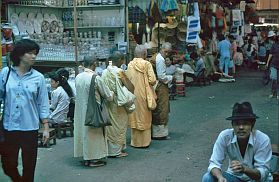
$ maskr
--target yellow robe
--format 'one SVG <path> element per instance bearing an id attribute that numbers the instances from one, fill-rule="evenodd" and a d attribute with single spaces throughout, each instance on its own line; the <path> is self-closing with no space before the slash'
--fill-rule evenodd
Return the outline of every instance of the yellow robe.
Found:
<path id="1" fill-rule="evenodd" d="M 147 97 L 146 90 L 147 84 L 153 85 L 156 83 L 156 79 L 151 63 L 141 58 L 135 58 L 129 63 L 128 68 L 127 75 L 129 79 L 133 84 L 135 88 L 134 94 L 136 95 L 135 105 L 137 109 L 129 115 L 129 124 L 132 129 L 132 133 L 131 137 L 132 137 L 131 145 L 137 147 L 145 147 L 149 145 L 151 140 L 151 131 L 152 115 L 151 111 L 147 108 Z M 147 77 L 148 83 L 145 83 L 145 76 Z"/>

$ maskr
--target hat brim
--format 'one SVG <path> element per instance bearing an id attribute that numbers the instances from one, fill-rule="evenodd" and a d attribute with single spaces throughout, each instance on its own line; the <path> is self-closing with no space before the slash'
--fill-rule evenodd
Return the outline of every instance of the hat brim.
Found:
<path id="1" fill-rule="evenodd" d="M 172 29 L 176 28 L 178 26 L 178 22 L 174 22 L 173 24 L 168 24 L 167 22 L 166 26 L 167 28 Z"/>
<path id="2" fill-rule="evenodd" d="M 232 116 L 225 119 L 228 120 L 238 120 L 251 119 L 255 119 L 259 118 L 259 117 L 255 115 L 253 116 Z"/>

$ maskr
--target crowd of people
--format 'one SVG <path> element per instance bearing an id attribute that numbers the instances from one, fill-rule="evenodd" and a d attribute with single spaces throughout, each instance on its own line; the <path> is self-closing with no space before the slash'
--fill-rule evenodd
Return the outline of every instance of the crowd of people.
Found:
<path id="1" fill-rule="evenodd" d="M 0 93 L 5 102 L 3 128 L 5 140 L 1 152 L 1 159 L 4 172 L 14 181 L 33 181 L 37 155 L 38 139 L 38 129 L 44 126 L 43 141 L 49 140 L 49 126 L 64 122 L 72 114 L 74 125 L 74 157 L 83 157 L 82 165 L 89 167 L 99 167 L 107 164 L 107 157 L 115 157 L 119 158 L 128 156 L 126 149 L 127 128 L 131 127 L 131 137 L 130 146 L 137 148 L 148 148 L 153 140 L 165 140 L 170 139 L 168 125 L 170 108 L 169 95 L 172 86 L 181 81 L 185 83 L 189 79 L 195 80 L 202 74 L 214 80 L 224 77 L 228 79 L 234 79 L 236 72 L 236 67 L 243 63 L 251 69 L 256 68 L 254 64 L 257 56 L 270 67 L 270 77 L 272 81 L 272 96 L 279 98 L 278 76 L 279 60 L 279 39 L 274 32 L 269 32 L 268 39 L 268 46 L 262 42 L 255 45 L 251 36 L 243 46 L 239 47 L 233 36 L 220 36 L 220 42 L 213 37 L 204 49 L 181 55 L 171 56 L 172 50 L 171 44 L 167 42 L 163 43 L 158 53 L 149 58 L 146 45 L 136 45 L 134 57 L 126 67 L 124 63 L 124 55 L 117 51 L 110 56 L 108 67 L 101 68 L 96 57 L 85 57 L 79 73 L 75 78 L 75 85 L 69 83 L 69 72 L 65 69 L 61 69 L 49 75 L 53 90 L 49 96 L 47 89 L 44 76 L 32 68 L 39 50 L 38 44 L 31 40 L 22 40 L 17 43 L 11 55 L 12 66 L 2 69 L 0 76 Z M 233 109 L 232 117 L 226 118 L 232 121 L 232 129 L 224 130 L 219 136 L 214 146 L 213 153 L 210 160 L 209 173 L 205 174 L 203 181 L 217 181 L 265 180 L 269 179 L 269 163 L 271 156 L 271 146 L 268 136 L 259 131 L 254 131 L 253 128 L 257 117 L 253 112 L 252 107 L 248 101 L 240 104 L 236 103 Z M 103 127 L 94 127 L 85 125 L 88 112 L 87 106 L 97 104 L 101 105 L 101 112 L 106 108 L 110 125 Z M 221 173 L 221 166 L 226 153 L 230 157 L 229 172 Z M 19 174 L 17 167 L 19 148 L 23 152 L 23 175 Z M 97 103 L 89 102 L 89 98 L 93 95 Z M 243 52 L 243 58 L 239 53 Z"/>

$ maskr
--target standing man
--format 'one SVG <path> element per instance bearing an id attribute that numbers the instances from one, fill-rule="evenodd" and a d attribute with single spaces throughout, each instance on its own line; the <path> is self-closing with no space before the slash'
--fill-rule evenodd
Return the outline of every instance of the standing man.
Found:
<path id="1" fill-rule="evenodd" d="M 147 55 L 147 51 L 144 45 L 138 45 L 135 49 L 135 58 L 128 64 L 128 68 L 127 75 L 129 79 L 133 84 L 135 88 L 134 93 L 136 97 L 135 104 L 136 108 L 134 112 L 129 115 L 129 121 L 131 129 L 131 146 L 140 148 L 149 146 L 151 142 L 151 134 L 152 112 L 148 109 L 147 102 L 147 91 L 146 87 L 152 87 L 156 82 L 156 77 L 153 70 L 151 63 L 145 60 Z"/>
<path id="2" fill-rule="evenodd" d="M 223 74 L 224 73 L 228 75 L 229 71 L 230 62 L 231 56 L 231 43 L 226 39 L 224 35 L 222 35 L 220 39 L 220 42 L 218 44 L 218 49 L 220 57 L 219 66 L 219 67 Z"/>
<path id="3" fill-rule="evenodd" d="M 233 129 L 227 129 L 222 131 L 219 135 L 214 145 L 213 151 L 208 169 L 208 173 L 204 174 L 202 181 L 205 182 L 212 182 L 216 181 L 221 182 L 230 182 L 257 181 L 270 182 L 272 178 L 270 172 L 270 162 L 272 154 L 272 151 L 269 137 L 261 131 L 253 129 L 256 121 L 257 116 L 253 112 L 251 104 L 248 102 L 244 102 L 240 104 L 236 103 L 233 108 L 232 116 L 226 119 L 231 121 Z M 229 157 L 229 166 L 227 171 L 222 171 L 221 168 L 226 155 Z"/>
<path id="4" fill-rule="evenodd" d="M 97 63 L 97 59 L 93 57 L 86 56 L 84 59 L 84 71 L 76 76 L 76 96 L 74 120 L 74 157 L 83 157 L 84 161 L 84 166 L 95 167 L 102 166 L 107 163 L 101 159 L 107 157 L 108 153 L 108 149 L 105 130 L 102 128 L 93 128 L 85 125 L 85 120 L 88 102 L 90 88 L 92 76 L 97 74 L 95 70 Z M 101 101 L 101 97 L 111 102 L 113 98 L 113 93 L 109 89 L 103 82 L 100 76 L 96 76 L 95 83 L 95 96 L 98 103 L 102 102 Z"/>
<path id="5" fill-rule="evenodd" d="M 117 101 L 118 99 L 117 88 L 117 84 L 125 86 L 130 92 L 134 92 L 134 88 L 124 72 L 120 67 L 124 61 L 124 55 L 117 51 L 109 58 L 113 65 L 109 65 L 103 72 L 102 77 L 105 84 L 109 87 L 110 91 L 115 93 L 115 96 L 113 102 L 107 103 L 107 107 L 112 125 L 107 127 L 108 153 L 108 157 L 124 157 L 128 155 L 124 150 L 126 149 L 126 135 L 128 124 L 128 114 L 126 110 L 125 106 L 119 106 Z"/>
<path id="6" fill-rule="evenodd" d="M 158 83 L 156 87 L 157 101 L 157 108 L 153 111 L 152 116 L 152 138 L 155 139 L 169 139 L 168 134 L 169 134 L 168 130 L 168 126 L 169 112 L 170 111 L 169 104 L 169 93 L 168 84 L 172 82 L 174 78 L 174 76 L 170 75 L 166 75 L 166 69 L 165 58 L 167 58 L 169 51 L 170 53 L 171 48 L 171 44 L 167 42 L 164 42 L 162 46 L 160 52 L 157 54 L 156 59 L 156 71 L 158 79 Z"/>

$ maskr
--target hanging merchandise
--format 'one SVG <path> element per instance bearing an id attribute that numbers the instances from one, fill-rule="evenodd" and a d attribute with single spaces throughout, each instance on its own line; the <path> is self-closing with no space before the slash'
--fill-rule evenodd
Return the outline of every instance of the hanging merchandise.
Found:
<path id="1" fill-rule="evenodd" d="M 198 2 L 198 0 L 186 0 L 186 3 L 193 3 Z"/>
<path id="2" fill-rule="evenodd" d="M 202 41 L 201 40 L 199 36 L 198 35 L 197 42 L 197 47 L 200 49 L 204 48 L 203 47 Z"/>
<path id="3" fill-rule="evenodd" d="M 211 3 L 210 5 L 210 9 L 212 12 L 213 13 L 217 12 L 216 11 L 217 5 L 216 3 Z"/>
<path id="4" fill-rule="evenodd" d="M 146 17 L 145 13 L 140 7 L 136 6 L 134 7 L 129 8 L 129 23 L 132 23 L 132 32 L 136 41 L 138 44 L 142 44 L 143 34 L 146 33 Z"/>
<path id="5" fill-rule="evenodd" d="M 186 32 L 178 32 L 177 35 L 178 40 L 182 42 L 185 42 L 186 40 Z"/>
<path id="6" fill-rule="evenodd" d="M 246 2 L 245 1 L 241 1 L 240 4 L 240 9 L 241 11 L 245 11 Z"/>
<path id="7" fill-rule="evenodd" d="M 241 10 L 237 9 L 233 9 L 235 10 L 232 10 L 232 20 L 235 21 L 239 21 L 240 23 L 241 19 Z"/>
<path id="8" fill-rule="evenodd" d="M 148 17 L 148 24 L 150 29 L 152 29 L 155 23 L 158 22 L 162 22 L 162 19 L 159 8 L 158 9 L 158 5 L 155 1 L 154 3 L 154 0 L 151 0 L 148 7 L 147 11 Z"/>
<path id="9" fill-rule="evenodd" d="M 217 28 L 216 27 L 216 17 L 215 16 L 211 16 L 210 27 L 213 29 Z"/>
<path id="10" fill-rule="evenodd" d="M 186 41 L 188 43 L 197 43 L 198 41 L 199 34 L 198 36 L 199 32 L 198 31 L 194 31 L 192 32 L 187 32 Z"/>
<path id="11" fill-rule="evenodd" d="M 186 32 L 187 28 L 186 27 L 186 23 L 184 22 L 180 22 L 177 27 L 178 31 L 181 32 Z"/>
<path id="12" fill-rule="evenodd" d="M 249 24 L 245 24 L 244 26 L 244 30 L 245 34 L 248 34 L 252 32 L 251 25 Z"/>
<path id="13" fill-rule="evenodd" d="M 190 16 L 188 16 L 188 22 L 187 31 L 191 32 L 194 31 L 199 31 L 201 30 L 200 21 L 200 17 Z"/>
<path id="14" fill-rule="evenodd" d="M 169 29 L 173 29 L 177 27 L 178 23 L 176 18 L 171 16 L 167 16 L 168 23 L 166 23 L 167 28 Z"/>
<path id="15" fill-rule="evenodd" d="M 231 35 L 235 36 L 239 34 L 238 29 L 239 29 L 238 26 L 231 26 L 230 31 L 230 35 Z"/>
<path id="16" fill-rule="evenodd" d="M 160 42 L 161 43 L 165 42 L 166 34 L 166 24 L 162 23 L 159 24 L 159 28 L 158 26 L 158 23 L 156 23 L 153 28 L 152 31 L 152 36 L 150 44 L 152 44 L 152 47 L 157 47 L 158 45 L 158 39 L 161 39 L 159 40 Z M 158 28 L 160 29 L 159 32 L 159 36 L 158 33 Z"/>
<path id="17" fill-rule="evenodd" d="M 176 0 L 163 0 L 162 4 L 160 10 L 161 8 L 161 11 L 165 12 L 165 13 L 169 11 L 175 11 L 179 9 L 178 6 L 178 4 Z"/>
<path id="18" fill-rule="evenodd" d="M 195 2 L 193 6 L 194 10 L 194 16 L 196 17 L 200 17 L 199 10 L 199 6 L 197 2 Z"/>

